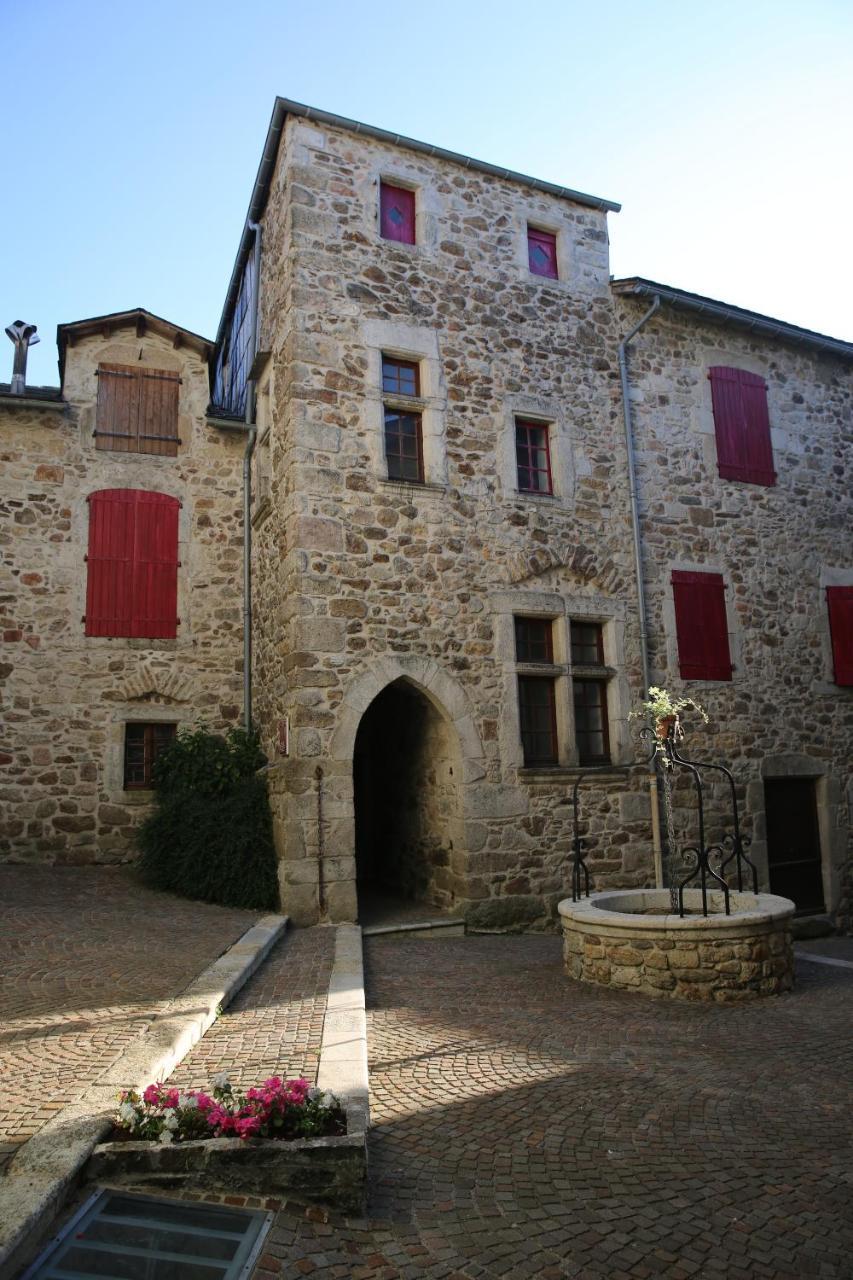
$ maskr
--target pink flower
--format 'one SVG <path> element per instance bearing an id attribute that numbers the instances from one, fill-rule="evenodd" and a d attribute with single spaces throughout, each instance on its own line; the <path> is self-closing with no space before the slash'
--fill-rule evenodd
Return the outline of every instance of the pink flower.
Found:
<path id="1" fill-rule="evenodd" d="M 160 1092 L 162 1085 L 159 1083 L 149 1085 L 145 1090 L 143 1094 L 143 1100 L 147 1105 L 155 1106 L 159 1104 L 160 1100 Z"/>
<path id="2" fill-rule="evenodd" d="M 202 1092 L 198 1092 L 195 1096 L 197 1101 L 198 1109 L 203 1112 L 208 1112 L 214 1105 L 213 1100 L 209 1096 Z"/>

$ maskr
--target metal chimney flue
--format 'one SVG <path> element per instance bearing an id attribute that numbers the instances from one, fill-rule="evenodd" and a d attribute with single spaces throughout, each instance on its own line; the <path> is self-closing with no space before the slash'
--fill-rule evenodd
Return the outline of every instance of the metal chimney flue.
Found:
<path id="1" fill-rule="evenodd" d="M 29 347 L 41 341 L 37 335 L 37 326 L 18 320 L 6 328 L 5 332 L 14 345 L 15 349 L 13 368 L 10 390 L 11 395 L 25 395 L 26 389 L 26 370 Z"/>

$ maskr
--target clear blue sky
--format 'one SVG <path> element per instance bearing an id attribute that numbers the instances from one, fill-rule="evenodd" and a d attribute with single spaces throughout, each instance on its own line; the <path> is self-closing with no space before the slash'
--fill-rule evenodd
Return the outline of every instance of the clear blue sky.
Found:
<path id="1" fill-rule="evenodd" d="M 56 382 L 55 324 L 140 305 L 213 337 L 276 93 L 623 203 L 610 220 L 614 275 L 643 274 L 853 341 L 853 236 L 850 225 L 853 122 L 853 3 L 849 0 L 610 0 L 541 0 L 536 4 L 497 0 L 434 0 L 422 5 L 292 0 L 111 0 L 0 0 L 3 62 L 0 328 L 17 318 L 37 323 L 43 342 L 31 352 L 30 382 Z M 0 378 L 8 380 L 12 350 L 3 338 Z"/>

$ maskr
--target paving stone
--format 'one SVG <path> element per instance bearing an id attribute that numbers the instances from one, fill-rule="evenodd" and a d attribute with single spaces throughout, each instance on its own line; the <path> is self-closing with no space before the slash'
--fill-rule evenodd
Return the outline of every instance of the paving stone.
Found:
<path id="1" fill-rule="evenodd" d="M 229 1007 L 170 1075 L 170 1084 L 183 1089 L 210 1087 L 214 1074 L 227 1070 L 233 1087 L 247 1089 L 276 1074 L 287 1079 L 302 1075 L 314 1082 L 316 1078 L 329 981 L 334 955 L 335 930 L 315 928 L 289 931 L 274 947 L 268 958 Z"/>
<path id="2" fill-rule="evenodd" d="M 853 1222 L 848 1194 L 853 1084 L 849 1073 L 853 975 L 828 966 L 798 965 L 799 986 L 791 994 L 745 1006 L 682 1006 L 572 983 L 562 972 L 559 939 L 531 935 L 515 938 L 478 937 L 436 941 L 375 937 L 365 942 L 371 1101 L 369 1221 L 330 1216 L 327 1224 L 306 1221 L 303 1210 L 285 1207 L 265 1250 L 282 1262 L 284 1274 L 332 1277 L 492 1278 L 510 1276 L 589 1280 L 697 1280 L 701 1277 L 850 1280 Z"/>
<path id="3" fill-rule="evenodd" d="M 142 888 L 131 874 L 119 869 L 4 866 L 0 867 L 0 936 L 4 980 L 0 987 L 0 1022 L 4 1030 L 0 1051 L 0 1167 L 63 1106 L 77 1099 L 166 1005 L 255 922 L 259 913 L 228 909 L 186 900 Z"/>

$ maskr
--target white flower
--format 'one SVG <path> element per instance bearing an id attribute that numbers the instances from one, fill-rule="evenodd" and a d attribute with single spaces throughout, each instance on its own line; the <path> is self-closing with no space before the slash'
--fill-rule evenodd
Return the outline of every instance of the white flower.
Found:
<path id="1" fill-rule="evenodd" d="M 322 1096 L 322 1104 L 324 1107 L 331 1108 L 339 1105 L 339 1100 L 336 1095 L 329 1091 L 326 1091 Z"/>
<path id="2" fill-rule="evenodd" d="M 225 1089 L 229 1084 L 229 1077 L 227 1071 L 222 1071 L 213 1076 L 213 1087 L 219 1089 Z"/>
<path id="3" fill-rule="evenodd" d="M 179 1094 L 178 1104 L 178 1108 L 193 1109 L 198 1107 L 198 1101 L 196 1095 L 186 1094 Z"/>
<path id="4" fill-rule="evenodd" d="M 314 1102 L 322 1100 L 324 1095 L 322 1090 L 315 1086 L 308 1090 L 307 1097 L 309 1101 Z"/>
<path id="5" fill-rule="evenodd" d="M 130 1102 L 123 1102 L 119 1107 L 118 1112 L 120 1119 L 133 1125 L 137 1117 L 134 1105 Z"/>
<path id="6" fill-rule="evenodd" d="M 167 1144 L 173 1142 L 173 1133 L 169 1130 L 164 1128 L 160 1135 L 159 1140 L 161 1144 Z"/>
<path id="7" fill-rule="evenodd" d="M 164 1130 L 174 1132 L 179 1126 L 179 1121 L 174 1111 L 170 1111 L 164 1120 Z"/>

